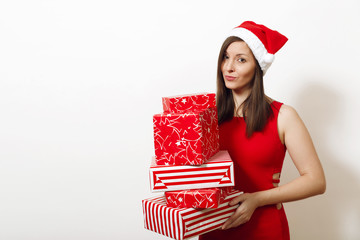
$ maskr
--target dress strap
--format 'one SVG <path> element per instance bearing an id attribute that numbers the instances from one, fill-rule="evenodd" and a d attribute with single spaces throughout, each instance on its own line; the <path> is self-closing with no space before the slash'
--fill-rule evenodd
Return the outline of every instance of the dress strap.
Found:
<path id="1" fill-rule="evenodd" d="M 276 111 L 276 115 L 277 115 L 280 109 L 283 104 L 283 103 L 277 101 L 273 101 L 271 104 L 271 106 L 274 108 L 272 109 Z"/>
<path id="2" fill-rule="evenodd" d="M 278 137 L 280 145 L 278 145 L 282 148 L 286 146 L 280 141 L 279 131 L 278 133 L 278 118 L 280 109 L 283 104 L 283 103 L 277 101 L 273 101 L 271 104 L 271 106 L 273 113 L 272 117 L 269 120 L 270 127 L 273 129 L 274 134 L 278 135 L 279 137 Z M 279 168 L 277 172 L 281 172 L 281 167 L 280 169 Z"/>

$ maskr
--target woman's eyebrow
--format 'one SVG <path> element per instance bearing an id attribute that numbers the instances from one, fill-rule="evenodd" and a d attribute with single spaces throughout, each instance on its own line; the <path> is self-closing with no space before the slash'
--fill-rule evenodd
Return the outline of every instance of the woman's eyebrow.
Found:
<path id="1" fill-rule="evenodd" d="M 244 55 L 245 56 L 249 56 L 247 54 L 243 53 L 239 53 L 235 55 L 236 57 L 239 56 Z M 228 52 L 225 52 L 226 55 L 229 55 Z"/>
<path id="2" fill-rule="evenodd" d="M 237 56 L 241 56 L 242 55 L 246 56 L 248 55 L 243 53 L 239 53 L 235 55 Z"/>

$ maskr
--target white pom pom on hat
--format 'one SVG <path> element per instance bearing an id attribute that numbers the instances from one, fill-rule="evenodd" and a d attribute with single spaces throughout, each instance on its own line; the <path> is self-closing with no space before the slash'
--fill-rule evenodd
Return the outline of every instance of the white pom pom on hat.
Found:
<path id="1" fill-rule="evenodd" d="M 263 25 L 257 24 L 251 21 L 246 21 L 241 24 L 233 29 L 227 37 L 235 36 L 240 38 L 246 42 L 249 47 L 252 51 L 260 66 L 264 74 L 273 62 L 275 57 L 275 53 L 287 42 L 288 38 L 276 31 L 270 29 Z"/>
<path id="2" fill-rule="evenodd" d="M 275 57 L 275 56 L 276 55 L 267 53 L 263 58 L 263 61 L 267 63 L 272 63 L 274 61 Z"/>

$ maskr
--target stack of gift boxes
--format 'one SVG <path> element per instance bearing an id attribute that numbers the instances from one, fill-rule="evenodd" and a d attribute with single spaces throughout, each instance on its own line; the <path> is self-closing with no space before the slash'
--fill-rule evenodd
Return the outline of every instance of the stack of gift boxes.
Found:
<path id="1" fill-rule="evenodd" d="M 234 183 L 233 163 L 227 151 L 219 151 L 219 133 L 215 97 L 214 93 L 201 93 L 162 98 L 163 108 L 163 113 L 153 115 L 155 153 L 150 166 L 150 186 L 152 192 L 164 192 L 162 195 L 142 200 L 145 228 L 178 240 L 190 238 L 219 228 L 233 213 L 237 206 L 230 207 L 228 203 L 231 199 L 241 194 L 239 191 L 233 189 Z"/>

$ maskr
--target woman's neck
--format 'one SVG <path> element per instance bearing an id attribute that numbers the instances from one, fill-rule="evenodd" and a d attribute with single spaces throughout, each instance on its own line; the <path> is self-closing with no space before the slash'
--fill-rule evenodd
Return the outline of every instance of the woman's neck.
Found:
<path id="1" fill-rule="evenodd" d="M 237 115 L 242 116 L 242 105 L 244 102 L 248 97 L 250 93 L 251 89 L 249 89 L 245 91 L 237 91 L 233 90 L 232 92 L 234 101 L 235 103 L 235 107 L 234 112 L 235 116 Z"/>

